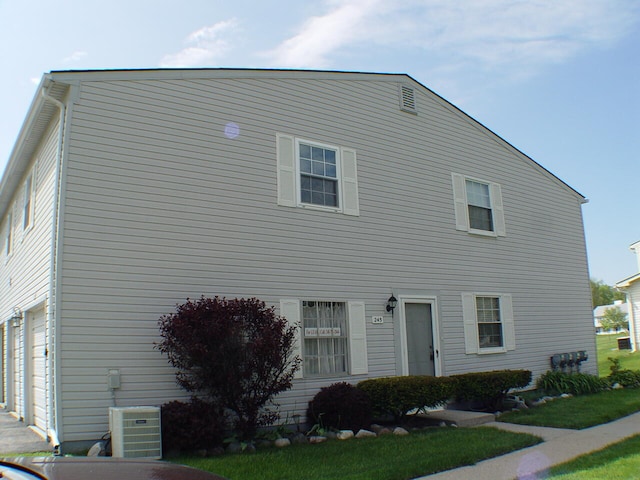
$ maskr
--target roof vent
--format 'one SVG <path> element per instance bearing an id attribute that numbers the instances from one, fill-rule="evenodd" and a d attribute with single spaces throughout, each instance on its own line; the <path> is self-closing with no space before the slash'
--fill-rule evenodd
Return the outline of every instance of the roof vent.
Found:
<path id="1" fill-rule="evenodd" d="M 413 113 L 417 113 L 414 88 L 406 85 L 400 85 L 400 107 L 402 111 Z"/>

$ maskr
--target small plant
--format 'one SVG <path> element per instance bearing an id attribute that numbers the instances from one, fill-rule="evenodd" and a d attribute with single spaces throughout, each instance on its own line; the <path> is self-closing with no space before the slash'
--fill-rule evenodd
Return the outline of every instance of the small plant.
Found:
<path id="1" fill-rule="evenodd" d="M 551 395 L 556 395 L 566 393 L 574 395 L 581 395 L 595 393 L 608 389 L 609 385 L 607 381 L 596 376 L 582 373 L 567 373 L 559 371 L 548 371 L 539 378 L 537 382 L 537 388 Z"/>
<path id="2" fill-rule="evenodd" d="M 621 369 L 620 360 L 616 358 L 609 357 L 608 360 L 612 363 L 610 367 L 611 374 L 607 378 L 611 385 L 617 384 L 626 388 L 635 388 L 640 386 L 640 371 L 636 371 L 625 369 Z"/>
<path id="3" fill-rule="evenodd" d="M 307 414 L 308 419 L 315 422 L 323 428 L 344 429 L 358 430 L 362 428 L 368 428 L 372 420 L 372 409 L 370 400 L 367 393 L 346 382 L 340 382 L 322 388 L 309 403 Z"/>

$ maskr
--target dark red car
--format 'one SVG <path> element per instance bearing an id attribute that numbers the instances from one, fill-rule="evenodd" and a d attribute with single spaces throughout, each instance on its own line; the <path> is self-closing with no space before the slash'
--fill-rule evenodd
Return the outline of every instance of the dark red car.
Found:
<path id="1" fill-rule="evenodd" d="M 155 460 L 133 459 L 126 459 L 107 457 L 15 457 L 17 458 L 0 459 L 0 479 L 5 480 L 128 480 L 226 480 L 222 477 L 189 467 L 169 463 Z"/>

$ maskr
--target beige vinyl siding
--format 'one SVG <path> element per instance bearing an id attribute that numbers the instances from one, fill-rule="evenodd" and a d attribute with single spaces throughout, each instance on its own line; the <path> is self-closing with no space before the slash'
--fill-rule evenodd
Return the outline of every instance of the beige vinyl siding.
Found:
<path id="1" fill-rule="evenodd" d="M 320 387 L 337 381 L 398 374 L 396 322 L 383 308 L 392 291 L 437 294 L 443 374 L 506 368 L 529 368 L 538 376 L 547 369 L 549 356 L 559 352 L 596 349 L 592 335 L 588 276 L 578 194 L 422 87 L 416 88 L 417 116 L 399 111 L 398 83 L 407 77 L 364 76 L 365 82 L 337 74 L 318 80 L 285 72 L 271 72 L 254 78 L 111 81 L 82 82 L 71 125 L 65 206 L 61 310 L 62 332 L 62 400 L 66 441 L 100 438 L 107 430 L 107 409 L 113 402 L 106 385 L 106 369 L 119 368 L 123 387 L 115 392 L 117 406 L 159 404 L 181 396 L 165 358 L 153 348 L 159 316 L 173 311 L 176 303 L 203 295 L 258 298 L 277 306 L 282 299 L 364 301 L 368 352 L 368 374 L 342 378 L 298 379 L 293 390 L 280 397 L 281 413 L 304 413 L 308 401 Z M 353 147 L 358 159 L 359 217 L 277 206 L 276 136 L 277 132 L 326 144 Z M 512 295 L 517 348 L 505 354 L 465 355 L 461 293 L 487 291 Z M 456 230 L 451 176 L 454 172 L 501 185 L 507 236 L 487 239 Z M 239 137 L 226 139 L 223 128 L 230 121 L 241 127 Z M 371 325 L 371 315 L 384 315 L 383 325 Z M 588 361 L 583 370 L 595 371 L 595 362 Z"/>
<path id="2" fill-rule="evenodd" d="M 17 307 L 23 312 L 23 318 L 17 330 L 12 327 L 8 330 L 19 342 L 12 345 L 14 357 L 10 381 L 13 385 L 7 385 L 7 392 L 13 399 L 9 404 L 20 415 L 30 414 L 27 422 L 33 422 L 33 406 L 24 404 L 31 396 L 25 398 L 24 390 L 31 387 L 32 381 L 28 367 L 31 351 L 25 351 L 26 340 L 30 334 L 27 330 L 32 325 L 25 326 L 25 319 L 31 319 L 26 310 L 37 305 L 42 306 L 46 301 L 49 291 L 52 233 L 54 178 L 58 128 L 58 116 L 46 130 L 25 174 L 13 199 L 13 244 L 11 256 L 7 259 L 4 248 L 0 257 L 2 264 L 0 270 L 0 299 L 2 299 L 2 320 L 8 320 L 13 314 L 13 308 Z M 23 230 L 24 190 L 24 178 L 33 173 L 33 187 L 35 191 L 32 220 L 29 229 Z M 50 384 L 50 371 L 47 366 L 41 364 L 42 370 L 37 381 L 49 388 Z M 43 405 L 39 405 L 39 413 L 42 413 Z"/>

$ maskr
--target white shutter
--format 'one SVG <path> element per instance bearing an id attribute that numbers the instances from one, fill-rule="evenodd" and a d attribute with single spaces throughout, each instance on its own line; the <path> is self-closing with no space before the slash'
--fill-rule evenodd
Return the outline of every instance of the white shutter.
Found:
<path id="1" fill-rule="evenodd" d="M 284 299 L 280 301 L 280 315 L 286 319 L 289 325 L 296 326 L 296 337 L 294 343 L 292 354 L 293 357 L 298 356 L 302 359 L 301 333 L 300 310 L 300 304 L 299 300 L 293 299 Z M 302 362 L 300 369 L 295 374 L 294 378 L 303 378 L 303 371 L 304 365 Z"/>
<path id="2" fill-rule="evenodd" d="M 293 207 L 297 206 L 296 171 L 296 167 L 295 142 L 292 136 L 276 134 L 277 146 L 277 201 L 278 205 Z"/>
<path id="3" fill-rule="evenodd" d="M 348 215 L 359 216 L 359 206 L 358 191 L 357 176 L 356 151 L 352 149 L 342 148 L 341 151 L 342 177 L 342 199 L 343 203 L 342 210 L 344 214 Z"/>
<path id="4" fill-rule="evenodd" d="M 349 330 L 350 356 L 350 373 L 353 375 L 364 374 L 368 373 L 367 344 L 366 331 L 365 302 L 348 302 Z"/>
<path id="5" fill-rule="evenodd" d="M 463 313 L 464 330 L 465 344 L 465 352 L 468 354 L 473 354 L 478 353 L 479 346 L 478 345 L 478 331 L 476 317 L 476 306 L 474 293 L 462 293 Z"/>
<path id="6" fill-rule="evenodd" d="M 509 293 L 501 296 L 501 312 L 503 325 L 504 339 L 506 350 L 516 350 L 515 333 L 515 329 L 512 304 L 512 297 Z"/>
<path id="7" fill-rule="evenodd" d="M 501 185 L 493 183 L 490 186 L 490 194 L 494 225 L 495 232 L 497 236 L 506 236 L 506 231 L 502 198 L 501 191 Z"/>
<path id="8" fill-rule="evenodd" d="M 463 175 L 452 173 L 452 178 L 454 201 L 456 228 L 458 230 L 468 231 L 469 229 L 468 211 L 466 197 L 466 188 L 465 179 Z"/>

